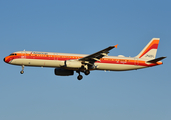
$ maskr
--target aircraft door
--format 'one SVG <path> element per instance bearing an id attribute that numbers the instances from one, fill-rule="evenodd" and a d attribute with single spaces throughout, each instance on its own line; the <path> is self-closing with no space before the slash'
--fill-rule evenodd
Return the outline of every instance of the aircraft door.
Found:
<path id="1" fill-rule="evenodd" d="M 22 52 L 21 58 L 26 58 L 26 52 L 24 52 L 26 51 Z"/>
<path id="2" fill-rule="evenodd" d="M 139 65 L 138 60 L 136 57 L 134 60 L 134 65 Z"/>
<path id="3" fill-rule="evenodd" d="M 54 60 L 58 60 L 58 54 L 54 53 Z"/>

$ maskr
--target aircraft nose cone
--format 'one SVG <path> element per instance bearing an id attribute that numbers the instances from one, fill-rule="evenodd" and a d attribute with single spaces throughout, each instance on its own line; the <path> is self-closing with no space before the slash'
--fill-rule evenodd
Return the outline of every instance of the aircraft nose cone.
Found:
<path id="1" fill-rule="evenodd" d="M 3 60 L 5 63 L 5 58 Z"/>

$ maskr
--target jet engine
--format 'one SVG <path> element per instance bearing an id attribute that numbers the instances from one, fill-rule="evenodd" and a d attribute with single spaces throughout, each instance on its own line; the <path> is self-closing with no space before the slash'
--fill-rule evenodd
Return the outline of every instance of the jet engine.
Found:
<path id="1" fill-rule="evenodd" d="M 67 76 L 74 75 L 74 71 L 72 70 L 68 70 L 60 68 L 55 68 L 54 71 L 55 75 L 62 76 Z"/>
<path id="2" fill-rule="evenodd" d="M 82 65 L 81 61 L 73 60 L 68 60 L 66 61 L 65 62 L 65 67 L 72 68 L 81 68 L 82 66 Z"/>

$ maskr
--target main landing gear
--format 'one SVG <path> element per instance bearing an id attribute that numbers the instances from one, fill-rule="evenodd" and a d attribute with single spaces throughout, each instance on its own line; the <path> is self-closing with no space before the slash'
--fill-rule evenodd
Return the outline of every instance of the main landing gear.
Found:
<path id="1" fill-rule="evenodd" d="M 75 71 L 79 74 L 77 78 L 79 80 L 80 80 L 84 77 L 80 74 L 80 71 Z M 90 71 L 89 70 L 85 70 L 84 73 L 85 75 L 89 75 L 90 73 Z"/>
<path id="2" fill-rule="evenodd" d="M 22 75 L 24 72 L 24 65 L 22 65 L 22 70 L 20 72 Z"/>
<path id="3" fill-rule="evenodd" d="M 87 70 L 83 72 L 86 74 L 84 75 L 89 75 L 91 73 L 89 72 L 91 71 Z"/>
<path id="4" fill-rule="evenodd" d="M 75 71 L 79 74 L 77 78 L 79 80 L 80 80 L 84 77 L 80 74 L 80 71 Z"/>

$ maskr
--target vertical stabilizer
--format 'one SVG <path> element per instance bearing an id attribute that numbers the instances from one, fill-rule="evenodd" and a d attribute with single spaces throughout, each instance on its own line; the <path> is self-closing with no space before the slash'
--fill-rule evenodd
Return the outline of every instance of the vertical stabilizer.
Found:
<path id="1" fill-rule="evenodd" d="M 153 38 L 146 46 L 136 57 L 139 58 L 148 59 L 146 60 L 155 59 L 158 47 L 158 43 L 159 45 L 160 38 Z"/>

